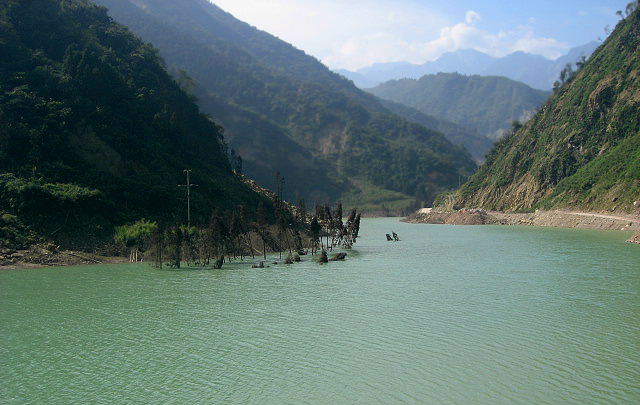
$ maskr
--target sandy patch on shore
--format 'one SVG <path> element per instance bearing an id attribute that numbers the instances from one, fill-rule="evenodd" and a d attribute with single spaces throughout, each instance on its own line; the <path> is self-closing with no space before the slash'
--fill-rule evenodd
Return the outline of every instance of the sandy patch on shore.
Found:
<path id="1" fill-rule="evenodd" d="M 508 213 L 478 209 L 464 209 L 450 212 L 432 210 L 427 212 L 418 212 L 404 219 L 405 222 L 414 223 L 465 225 L 518 225 L 589 229 L 614 230 L 640 232 L 640 215 L 613 215 L 596 213 L 565 211 L 538 211 L 531 213 Z"/>

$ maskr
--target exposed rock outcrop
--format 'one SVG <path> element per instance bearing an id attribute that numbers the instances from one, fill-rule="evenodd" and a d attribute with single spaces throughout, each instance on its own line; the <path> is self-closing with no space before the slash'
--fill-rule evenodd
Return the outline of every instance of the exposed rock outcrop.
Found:
<path id="1" fill-rule="evenodd" d="M 500 223 L 498 219 L 489 215 L 484 209 L 462 209 L 458 211 L 437 211 L 433 210 L 425 211 L 420 211 L 405 219 L 406 222 L 417 223 L 446 224 L 455 225 L 473 225 L 496 224 Z"/>

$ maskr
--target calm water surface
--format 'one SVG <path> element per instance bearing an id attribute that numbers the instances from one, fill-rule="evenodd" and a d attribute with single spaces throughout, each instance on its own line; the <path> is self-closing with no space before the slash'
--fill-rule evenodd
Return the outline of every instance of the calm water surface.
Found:
<path id="1" fill-rule="evenodd" d="M 0 404 L 141 403 L 350 404 L 640 404 L 640 247 L 624 243 L 627 233 L 516 227 L 461 227 L 403 224 L 392 218 L 363 221 L 362 236 L 346 262 L 321 266 L 310 262 L 253 270 L 247 263 L 227 265 L 221 270 L 155 270 L 145 265 L 106 266 L 0 271 Z M 384 233 L 399 232 L 402 242 L 386 242 Z"/>

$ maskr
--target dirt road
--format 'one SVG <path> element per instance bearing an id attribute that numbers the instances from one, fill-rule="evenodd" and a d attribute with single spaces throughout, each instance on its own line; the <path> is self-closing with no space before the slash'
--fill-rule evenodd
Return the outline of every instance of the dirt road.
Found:
<path id="1" fill-rule="evenodd" d="M 566 211 L 538 211 L 531 213 L 509 213 L 479 210 L 464 210 L 449 212 L 422 210 L 406 218 L 406 222 L 421 223 L 428 223 L 477 225 L 486 224 L 520 225 L 591 229 L 618 230 L 640 232 L 640 215 L 616 215 L 584 212 Z"/>

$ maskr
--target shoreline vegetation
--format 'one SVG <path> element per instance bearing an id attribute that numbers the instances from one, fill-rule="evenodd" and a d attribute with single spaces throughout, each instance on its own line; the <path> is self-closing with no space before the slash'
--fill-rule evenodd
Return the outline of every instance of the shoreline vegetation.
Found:
<path id="1" fill-rule="evenodd" d="M 255 221 L 248 220 L 242 208 L 227 215 L 212 214 L 208 224 L 203 227 L 165 224 L 142 220 L 133 224 L 116 227 L 114 241 L 93 253 L 64 249 L 52 242 L 40 242 L 21 249 L 11 248 L 0 243 L 0 270 L 10 270 L 43 267 L 125 263 L 146 263 L 157 268 L 164 267 L 178 269 L 184 264 L 193 267 L 220 269 L 224 263 L 242 262 L 260 269 L 276 263 L 292 264 L 303 260 L 299 257 L 308 255 L 321 264 L 344 260 L 347 255 L 343 250 L 350 250 L 358 238 L 361 215 L 354 208 L 343 221 L 342 205 L 338 203 L 333 211 L 328 205 L 316 205 L 315 215 L 307 215 L 303 200 L 296 208 L 273 195 L 273 206 L 259 203 Z M 280 254 L 277 258 L 273 259 L 273 254 Z"/>
<path id="2" fill-rule="evenodd" d="M 463 209 L 455 211 L 424 208 L 400 220 L 403 222 L 417 224 L 480 225 L 501 225 L 551 227 L 636 232 L 627 242 L 640 244 L 640 214 L 611 215 L 602 213 L 556 210 L 550 211 L 537 211 L 529 213 L 509 213 L 479 209 Z M 121 264 L 130 262 L 130 258 L 125 255 L 119 256 L 110 256 L 71 250 L 63 250 L 50 243 L 41 243 L 24 250 L 6 251 L 0 251 L 0 270 L 7 270 L 101 264 Z M 256 259 L 252 259 L 246 263 L 251 265 L 255 260 L 259 262 L 263 252 L 256 250 Z M 250 237 L 256 245 L 260 237 L 257 233 Z M 278 253 L 277 250 L 267 249 L 270 254 Z M 148 257 L 146 263 L 153 264 L 152 258 Z M 270 264 L 266 260 L 262 260 L 266 266 Z M 322 234 L 326 241 L 327 233 Z"/>
<path id="3" fill-rule="evenodd" d="M 512 213 L 496 211 L 489 211 L 482 209 L 474 209 L 446 210 L 434 208 L 424 208 L 403 219 L 403 222 L 418 224 L 480 225 L 509 225 L 550 227 L 603 230 L 613 230 L 631 232 L 635 232 L 635 235 L 627 241 L 640 244 L 640 214 L 620 214 L 612 215 L 603 213 L 559 210 L 544 211 L 540 210 L 526 213 Z"/>

